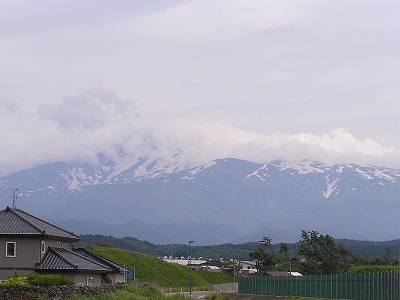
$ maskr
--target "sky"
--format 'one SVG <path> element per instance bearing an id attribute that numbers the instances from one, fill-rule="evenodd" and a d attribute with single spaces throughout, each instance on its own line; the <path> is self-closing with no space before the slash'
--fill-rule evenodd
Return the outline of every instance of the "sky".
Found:
<path id="1" fill-rule="evenodd" d="M 269 1 L 199 0 L 141 1 L 127 0 L 105 1 L 0 0 L 0 177 L 39 164 L 60 161 L 95 161 L 97 152 L 113 158 L 129 155 L 136 157 L 150 157 L 167 161 L 178 154 L 186 164 L 196 166 L 217 158 L 233 157 L 263 163 L 279 159 L 296 161 L 305 159 L 327 164 L 345 164 L 352 163 L 400 168 L 399 114 L 400 110 L 400 18 L 400 1 L 357 1 L 283 0 Z"/>

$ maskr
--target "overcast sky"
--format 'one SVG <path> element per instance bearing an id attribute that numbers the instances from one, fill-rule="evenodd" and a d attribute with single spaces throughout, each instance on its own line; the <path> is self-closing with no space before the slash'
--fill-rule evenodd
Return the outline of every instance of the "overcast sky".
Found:
<path id="1" fill-rule="evenodd" d="M 0 176 L 42 163 L 64 160 L 91 160 L 96 153 L 105 153 L 111 157 L 125 154 L 167 159 L 178 152 L 189 164 L 196 165 L 216 158 L 235 157 L 257 162 L 267 162 L 277 159 L 293 160 L 310 159 L 325 163 L 352 163 L 400 167 L 399 113 L 400 109 L 400 1 L 283 1 L 182 0 L 160 1 L 106 1 L 0 0 Z"/>

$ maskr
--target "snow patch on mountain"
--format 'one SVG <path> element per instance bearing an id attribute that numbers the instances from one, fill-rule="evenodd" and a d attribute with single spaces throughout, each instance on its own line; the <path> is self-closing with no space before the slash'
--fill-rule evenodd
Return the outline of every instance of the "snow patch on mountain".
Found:
<path id="1" fill-rule="evenodd" d="M 280 169 L 282 171 L 288 169 L 292 169 L 297 170 L 299 174 L 319 173 L 324 173 L 325 171 L 324 169 L 316 167 L 313 161 L 303 161 L 301 162 L 283 162 L 279 165 L 277 165 Z"/>
<path id="2" fill-rule="evenodd" d="M 382 171 L 378 170 L 375 170 L 374 175 L 378 178 L 384 179 L 390 181 L 395 182 L 396 180 L 397 179 L 391 176 L 392 175 L 387 174 Z"/>
<path id="3" fill-rule="evenodd" d="M 263 181 L 266 181 L 265 176 L 269 176 L 268 174 L 264 172 L 262 175 L 258 174 L 262 171 L 267 171 L 268 169 L 268 164 L 264 164 L 262 167 L 256 170 L 250 174 L 249 174 L 245 177 L 248 178 L 254 176 L 259 178 Z"/>
<path id="4" fill-rule="evenodd" d="M 69 190 L 78 189 L 82 186 L 82 183 L 88 184 L 87 177 L 87 173 L 83 172 L 83 168 L 73 168 L 69 170 L 68 169 L 68 173 L 61 173 L 61 176 L 65 179 L 67 183 L 66 183 Z"/>
<path id="5" fill-rule="evenodd" d="M 341 174 L 345 168 L 344 166 L 338 166 L 337 170 L 335 171 L 339 174 Z"/>
<path id="6" fill-rule="evenodd" d="M 355 171 L 358 173 L 364 178 L 368 180 L 372 180 L 374 178 L 368 174 L 364 171 L 363 172 L 360 168 L 356 168 Z"/>
<path id="7" fill-rule="evenodd" d="M 335 178 L 331 180 L 329 175 L 328 173 L 325 177 L 327 185 L 327 190 L 325 191 L 323 191 L 323 195 L 325 198 L 329 198 L 334 191 L 337 190 L 338 184 L 340 180 L 340 177 Z"/>
<path id="8" fill-rule="evenodd" d="M 196 178 L 192 175 L 194 175 L 216 164 L 215 160 L 210 162 L 203 165 L 188 171 L 189 175 L 187 175 L 181 178 L 181 179 L 185 179 L 190 180 Z"/>

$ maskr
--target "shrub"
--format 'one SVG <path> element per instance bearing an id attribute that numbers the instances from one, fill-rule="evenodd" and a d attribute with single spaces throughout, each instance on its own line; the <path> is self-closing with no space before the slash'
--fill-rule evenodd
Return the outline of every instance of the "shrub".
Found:
<path id="1" fill-rule="evenodd" d="M 399 270 L 400 268 L 399 266 L 356 266 L 348 269 L 347 274 L 366 273 L 372 273 L 385 272 Z"/>
<path id="2" fill-rule="evenodd" d="M 16 276 L 18 277 L 13 277 L 8 279 L 8 280 L 1 282 L 0 281 L 0 286 L 28 286 L 30 285 L 28 280 L 26 276 Z"/>
<path id="3" fill-rule="evenodd" d="M 39 286 L 51 286 L 70 285 L 75 285 L 74 281 L 71 280 L 60 275 L 39 275 L 33 274 L 27 276 L 30 285 Z"/>
<path id="4" fill-rule="evenodd" d="M 71 280 L 62 276 L 58 275 L 41 275 L 32 274 L 25 276 L 19 276 L 10 278 L 6 281 L 0 282 L 0 286 L 49 286 L 70 285 L 76 284 Z"/>

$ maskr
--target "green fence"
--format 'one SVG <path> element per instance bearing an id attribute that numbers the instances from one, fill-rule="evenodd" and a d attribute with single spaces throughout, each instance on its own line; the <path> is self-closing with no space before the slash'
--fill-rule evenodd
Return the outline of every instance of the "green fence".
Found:
<path id="1" fill-rule="evenodd" d="M 361 274 L 316 275 L 308 276 L 282 276 L 278 277 L 268 276 L 258 276 L 240 277 L 238 284 L 238 292 L 244 294 L 270 295 L 283 296 L 296 296 L 339 299 L 370 300 L 400 300 L 400 291 L 399 287 L 400 275 L 399 271 L 386 272 Z"/>

